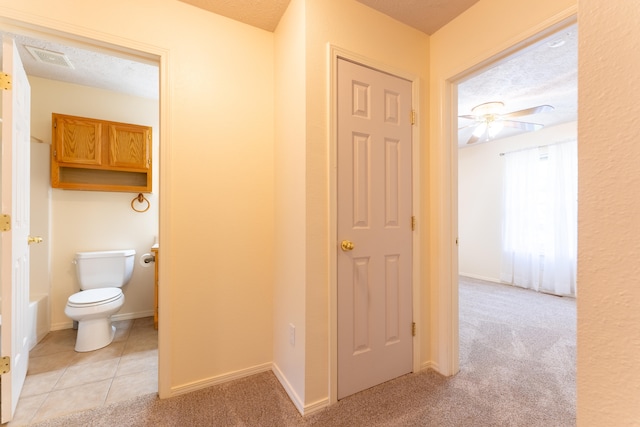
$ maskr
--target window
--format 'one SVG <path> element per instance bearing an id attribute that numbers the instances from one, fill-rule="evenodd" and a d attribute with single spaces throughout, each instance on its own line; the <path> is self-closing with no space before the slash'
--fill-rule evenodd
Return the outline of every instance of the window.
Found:
<path id="1" fill-rule="evenodd" d="M 577 211 L 577 141 L 571 141 L 543 147 L 516 151 L 505 155 L 503 206 L 503 227 L 501 280 L 519 286 L 561 295 L 576 295 Z"/>

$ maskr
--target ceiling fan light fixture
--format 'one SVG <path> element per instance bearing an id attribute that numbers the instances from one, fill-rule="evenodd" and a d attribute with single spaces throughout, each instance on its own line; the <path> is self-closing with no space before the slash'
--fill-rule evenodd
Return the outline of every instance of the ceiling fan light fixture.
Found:
<path id="1" fill-rule="evenodd" d="M 504 107 L 504 103 L 502 102 L 492 101 L 494 102 L 489 102 L 477 105 L 478 106 L 473 107 L 471 111 L 473 115 L 479 116 L 492 115 L 498 114 L 502 111 Z"/>
<path id="2" fill-rule="evenodd" d="M 504 128 L 504 123 L 501 121 L 492 121 L 488 123 L 487 135 L 488 133 L 488 138 L 491 139 L 495 138 L 500 131 Z"/>
<path id="3" fill-rule="evenodd" d="M 474 129 L 473 134 L 474 137 L 479 138 L 484 134 L 487 129 L 487 122 L 483 122 L 480 124 Z"/>

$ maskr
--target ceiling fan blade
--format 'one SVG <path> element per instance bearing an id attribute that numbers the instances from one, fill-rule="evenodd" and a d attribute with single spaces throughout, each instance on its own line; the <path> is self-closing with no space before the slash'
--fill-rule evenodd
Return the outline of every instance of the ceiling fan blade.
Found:
<path id="1" fill-rule="evenodd" d="M 467 128 L 474 127 L 478 125 L 477 123 L 473 123 L 463 126 L 459 127 L 458 130 L 462 130 Z"/>
<path id="2" fill-rule="evenodd" d="M 538 130 L 544 127 L 544 125 L 536 123 L 516 121 L 510 120 L 503 120 L 502 123 L 505 127 L 516 128 L 527 132 L 534 131 Z"/>
<path id="3" fill-rule="evenodd" d="M 553 111 L 554 107 L 550 105 L 540 105 L 535 107 L 529 108 L 508 113 L 502 114 L 501 117 L 505 118 L 525 116 L 528 115 L 536 114 L 549 111 Z"/>
<path id="4" fill-rule="evenodd" d="M 467 144 L 472 144 L 482 139 L 483 138 L 473 135 L 471 135 L 471 136 L 467 142 Z"/>
<path id="5" fill-rule="evenodd" d="M 470 115 L 460 115 L 459 118 L 463 118 L 473 120 L 479 120 L 479 118 L 478 116 Z"/>

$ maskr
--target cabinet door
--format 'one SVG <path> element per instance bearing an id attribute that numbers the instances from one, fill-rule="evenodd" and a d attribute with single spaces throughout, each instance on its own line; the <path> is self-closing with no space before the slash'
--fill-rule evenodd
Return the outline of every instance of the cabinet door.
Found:
<path id="1" fill-rule="evenodd" d="M 55 156 L 57 161 L 61 163 L 73 164 L 102 165 L 101 144 L 102 124 L 97 121 L 61 116 L 56 116 L 54 120 L 55 131 L 56 135 L 55 139 Z"/>
<path id="2" fill-rule="evenodd" d="M 109 124 L 109 162 L 110 166 L 137 170 L 147 170 L 150 166 L 150 153 L 151 129 L 146 127 L 122 124 Z"/>

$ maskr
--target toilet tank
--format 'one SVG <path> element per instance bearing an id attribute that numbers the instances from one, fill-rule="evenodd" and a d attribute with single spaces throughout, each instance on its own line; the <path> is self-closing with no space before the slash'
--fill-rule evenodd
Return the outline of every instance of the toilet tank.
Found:
<path id="1" fill-rule="evenodd" d="M 119 250 L 84 252 L 80 252 L 76 253 L 74 260 L 77 276 L 82 290 L 109 287 L 121 287 L 128 283 L 131 278 L 134 268 L 135 250 L 131 249 L 127 250 Z"/>

